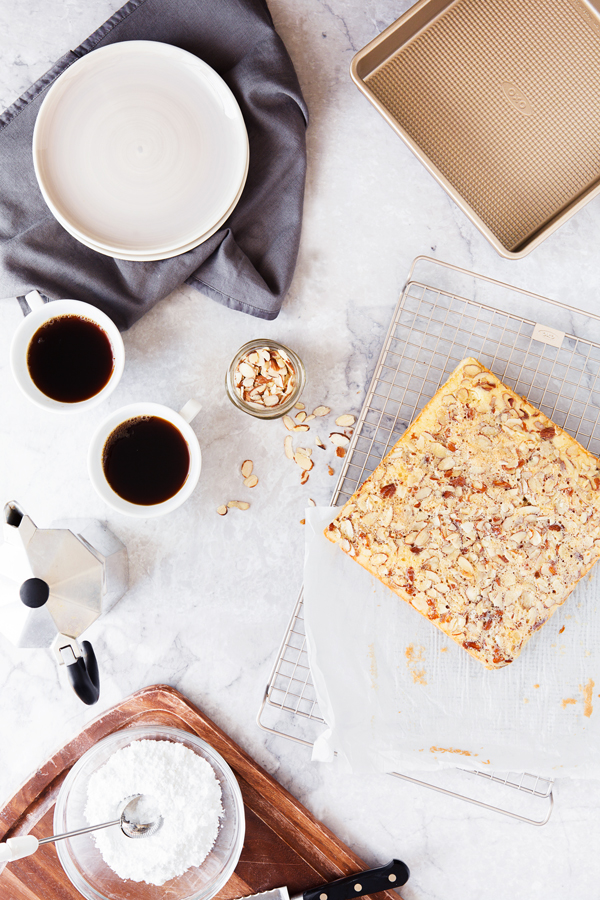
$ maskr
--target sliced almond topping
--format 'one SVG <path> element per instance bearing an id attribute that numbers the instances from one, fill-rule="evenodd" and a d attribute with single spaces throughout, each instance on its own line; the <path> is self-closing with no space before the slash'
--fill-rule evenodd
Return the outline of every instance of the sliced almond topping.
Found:
<path id="1" fill-rule="evenodd" d="M 356 420 L 354 416 L 350 414 L 344 414 L 335 419 L 335 424 L 341 427 L 349 427 L 353 425 Z"/>
<path id="2" fill-rule="evenodd" d="M 251 475 L 244 480 L 244 485 L 249 488 L 253 488 L 254 487 L 258 484 L 258 477 L 255 475 Z"/>
<path id="3" fill-rule="evenodd" d="M 447 471 L 453 468 L 454 464 L 454 460 L 450 455 L 439 462 L 438 469 L 441 471 Z"/>
<path id="4" fill-rule="evenodd" d="M 316 417 L 315 416 L 314 414 L 307 415 L 305 421 L 307 422 L 312 420 Z"/>
<path id="5" fill-rule="evenodd" d="M 226 515 L 228 510 L 226 505 L 222 505 L 218 507 L 217 508 L 217 513 L 222 516 Z"/>
<path id="6" fill-rule="evenodd" d="M 294 459 L 294 453 L 292 443 L 292 439 L 291 435 L 287 435 L 284 440 L 284 446 L 285 454 L 288 459 Z"/>
<path id="7" fill-rule="evenodd" d="M 311 498 L 309 498 L 308 502 L 311 507 L 315 507 L 316 506 L 316 502 Z"/>
<path id="8" fill-rule="evenodd" d="M 474 364 L 468 364 L 464 369 L 464 374 L 470 377 L 474 377 L 482 371 L 480 367 Z"/>
<path id="9" fill-rule="evenodd" d="M 343 447 L 340 446 L 336 447 L 336 454 L 339 458 L 343 458 L 346 454 L 346 449 Z"/>
<path id="10" fill-rule="evenodd" d="M 459 556 L 457 560 L 458 567 L 462 570 L 462 572 L 470 577 L 474 577 L 475 572 L 473 567 L 469 560 L 463 556 Z"/>
<path id="11" fill-rule="evenodd" d="M 304 410 L 305 408 L 305 404 L 301 402 L 297 402 L 294 408 L 301 410 Z"/>
<path id="12" fill-rule="evenodd" d="M 313 415 L 319 417 L 327 415 L 331 412 L 330 408 L 325 406 L 319 406 L 313 410 Z"/>
<path id="13" fill-rule="evenodd" d="M 241 501 L 229 501 L 227 505 L 230 508 L 236 508 L 242 510 L 247 510 L 250 506 L 249 502 Z"/>
<path id="14" fill-rule="evenodd" d="M 293 431 L 296 429 L 296 425 L 291 417 L 287 415 L 284 415 L 282 420 L 285 426 L 289 431 Z"/>
<path id="15" fill-rule="evenodd" d="M 252 474 L 253 470 L 253 461 L 248 459 L 242 463 L 241 468 L 241 473 L 244 478 L 248 478 Z"/>
<path id="16" fill-rule="evenodd" d="M 297 413 L 295 417 L 294 417 L 296 422 L 301 423 L 307 418 L 307 413 L 303 411 L 299 411 L 301 412 Z"/>
<path id="17" fill-rule="evenodd" d="M 451 455 L 449 450 L 443 445 L 437 442 L 432 442 L 428 448 L 433 455 L 440 459 L 443 459 Z"/>
<path id="18" fill-rule="evenodd" d="M 337 447 L 346 447 L 349 443 L 349 438 L 345 435 L 338 432 L 332 432 L 329 436 L 331 442 Z"/>
<path id="19" fill-rule="evenodd" d="M 317 434 L 315 437 L 315 442 L 318 447 L 322 449 L 326 449 L 326 446 L 322 440 Z"/>
<path id="20" fill-rule="evenodd" d="M 308 481 L 309 475 L 309 471 L 307 470 L 303 470 L 301 477 L 300 482 L 303 486 Z"/>
<path id="21" fill-rule="evenodd" d="M 301 432 L 306 432 L 310 430 L 309 426 L 304 424 L 298 424 L 300 425 L 295 425 L 292 430 L 296 432 L 303 431 Z"/>

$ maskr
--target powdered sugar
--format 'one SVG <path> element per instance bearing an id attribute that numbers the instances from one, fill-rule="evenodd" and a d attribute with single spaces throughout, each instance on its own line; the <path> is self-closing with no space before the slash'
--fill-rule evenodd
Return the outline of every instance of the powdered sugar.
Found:
<path id="1" fill-rule="evenodd" d="M 118 751 L 90 777 L 85 815 L 90 825 L 118 818 L 124 800 L 136 794 L 145 795 L 139 814 L 158 811 L 163 818 L 163 824 L 156 834 L 138 839 L 127 838 L 117 825 L 94 833 L 94 840 L 106 864 L 121 878 L 161 885 L 190 868 L 201 864 L 213 846 L 219 829 L 219 819 L 223 815 L 220 785 L 210 764 L 181 743 L 164 740 L 139 740 Z"/>

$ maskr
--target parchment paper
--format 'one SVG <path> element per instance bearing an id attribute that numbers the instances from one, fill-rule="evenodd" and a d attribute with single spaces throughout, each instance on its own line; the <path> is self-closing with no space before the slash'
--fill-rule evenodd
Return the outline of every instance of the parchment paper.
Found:
<path id="1" fill-rule="evenodd" d="M 597 606 L 598 580 L 594 573 L 584 579 L 556 615 L 531 639 L 518 659 L 504 669 L 489 671 L 323 536 L 323 528 L 335 517 L 334 509 L 307 509 L 304 611 L 310 666 L 320 709 L 328 727 L 315 744 L 313 758 L 327 760 L 336 752 L 356 771 L 401 771 L 463 765 L 497 771 L 529 772 L 548 777 L 563 775 L 600 777 L 600 619 Z"/>

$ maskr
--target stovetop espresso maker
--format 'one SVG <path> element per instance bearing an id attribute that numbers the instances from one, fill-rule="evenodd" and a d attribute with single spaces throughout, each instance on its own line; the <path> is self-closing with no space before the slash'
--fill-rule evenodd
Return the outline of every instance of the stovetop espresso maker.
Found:
<path id="1" fill-rule="evenodd" d="M 83 702 L 91 706 L 99 698 L 99 675 L 97 662 L 91 643 L 85 640 L 80 645 L 77 639 L 101 615 L 109 610 L 126 591 L 128 584 L 128 565 L 126 549 L 122 542 L 97 520 L 76 520 L 71 528 L 39 529 L 15 501 L 11 501 L 4 506 L 2 521 L 3 542 L 0 546 L 0 632 L 17 647 L 30 648 L 50 647 L 59 664 L 65 666 L 72 687 Z"/>

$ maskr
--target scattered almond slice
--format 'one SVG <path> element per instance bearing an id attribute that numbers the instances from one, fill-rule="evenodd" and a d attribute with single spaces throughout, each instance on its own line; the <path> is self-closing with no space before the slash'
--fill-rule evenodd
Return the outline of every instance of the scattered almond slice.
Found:
<path id="1" fill-rule="evenodd" d="M 346 455 L 346 451 L 345 447 L 340 446 L 336 446 L 336 455 L 341 458 L 342 458 Z"/>
<path id="2" fill-rule="evenodd" d="M 216 510 L 219 515 L 223 516 L 227 514 L 227 506 L 223 505 L 221 505 Z"/>
<path id="3" fill-rule="evenodd" d="M 312 420 L 316 417 L 315 416 L 314 414 L 311 414 L 307 416 L 305 420 L 307 422 Z"/>
<path id="4" fill-rule="evenodd" d="M 300 524 L 305 525 L 305 519 L 301 519 L 300 522 Z"/>
<path id="5" fill-rule="evenodd" d="M 253 461 L 248 459 L 242 463 L 241 468 L 241 472 L 242 476 L 246 479 L 252 474 L 253 470 Z"/>
<path id="6" fill-rule="evenodd" d="M 309 471 L 315 466 L 311 459 L 307 456 L 303 454 L 298 451 L 297 450 L 294 456 L 294 461 L 302 468 Z"/>
<path id="7" fill-rule="evenodd" d="M 300 410 L 304 410 L 305 408 L 305 404 L 301 402 L 297 402 L 295 405 L 295 408 Z"/>
<path id="8" fill-rule="evenodd" d="M 293 460 L 294 458 L 294 453 L 292 443 L 292 439 L 291 435 L 287 435 L 284 440 L 284 446 L 285 454 L 287 458 Z"/>
<path id="9" fill-rule="evenodd" d="M 334 474 L 334 469 L 330 466 L 328 466 L 328 474 L 331 476 L 335 475 Z"/>
<path id="10" fill-rule="evenodd" d="M 309 498 L 308 502 L 310 506 L 315 507 L 316 507 L 316 503 L 313 498 Z"/>
<path id="11" fill-rule="evenodd" d="M 295 419 L 296 422 L 300 423 L 304 422 L 307 417 L 307 416 L 306 412 L 302 411 L 300 411 L 300 412 L 296 414 Z"/>
<path id="12" fill-rule="evenodd" d="M 331 412 L 330 408 L 325 406 L 319 406 L 313 410 L 313 415 L 319 417 L 327 415 Z"/>
<path id="13" fill-rule="evenodd" d="M 305 432 L 310 430 L 309 426 L 304 424 L 298 424 L 300 425 L 295 425 L 292 430 L 296 431 L 296 432 L 300 431 L 304 431 Z"/>
<path id="14" fill-rule="evenodd" d="M 335 424 L 341 427 L 348 427 L 353 426 L 356 420 L 354 416 L 350 414 L 344 414 L 335 419 Z"/>
<path id="15" fill-rule="evenodd" d="M 241 501 L 229 501 L 227 505 L 230 508 L 236 508 L 242 510 L 247 510 L 250 506 L 249 502 Z"/>
<path id="16" fill-rule="evenodd" d="M 300 482 L 302 485 L 306 484 L 309 478 L 309 471 L 305 469 L 302 473 L 301 477 Z"/>
<path id="17" fill-rule="evenodd" d="M 255 475 L 251 475 L 244 479 L 244 485 L 249 488 L 251 488 L 255 487 L 258 483 L 258 477 Z"/>
<path id="18" fill-rule="evenodd" d="M 316 445 L 322 449 L 326 449 L 326 445 L 318 435 L 315 436 L 315 441 Z"/>
<path id="19" fill-rule="evenodd" d="M 296 430 L 298 426 L 295 425 L 294 420 L 289 416 L 284 414 L 282 421 L 286 428 L 290 431 Z"/>
<path id="20" fill-rule="evenodd" d="M 349 438 L 345 435 L 341 433 L 337 432 L 332 432 L 329 436 L 331 442 L 337 447 L 346 447 L 349 443 Z"/>

